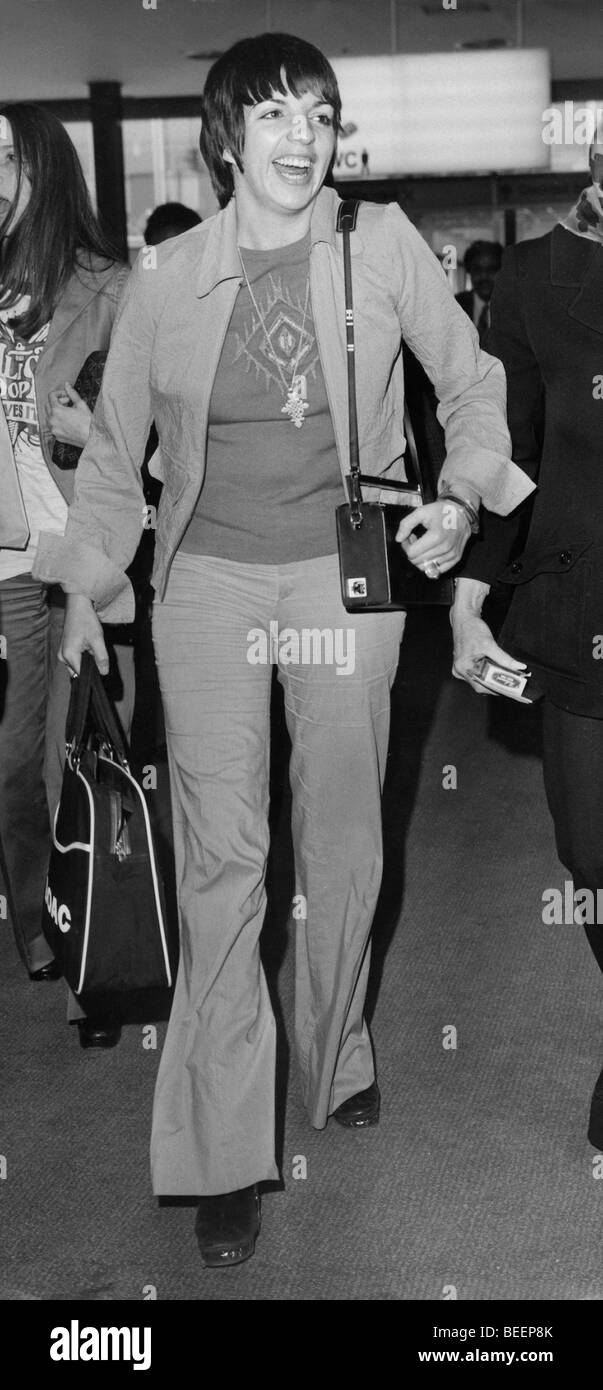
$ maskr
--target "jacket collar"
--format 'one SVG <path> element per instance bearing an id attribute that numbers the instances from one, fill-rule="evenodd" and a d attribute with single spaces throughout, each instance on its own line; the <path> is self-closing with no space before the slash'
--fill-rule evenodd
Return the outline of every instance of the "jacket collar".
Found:
<path id="1" fill-rule="evenodd" d="M 228 279 L 242 279 L 242 272 L 237 248 L 236 205 L 234 196 L 224 210 L 209 220 L 203 254 L 203 259 L 197 280 L 196 295 L 201 297 L 209 293 L 221 282 Z M 337 208 L 340 200 L 334 188 L 322 187 L 318 194 L 313 207 L 310 228 L 311 247 L 320 242 L 326 242 L 335 247 L 337 240 L 341 240 L 336 231 Z M 362 238 L 357 231 L 352 238 L 352 252 L 362 250 Z"/>
<path id="2" fill-rule="evenodd" d="M 107 267 L 105 262 L 92 258 L 88 269 L 78 268 L 72 274 L 62 294 L 51 321 L 45 347 L 46 352 L 59 339 L 91 301 L 115 275 L 116 267 L 114 263 Z"/>
<path id="3" fill-rule="evenodd" d="M 550 246 L 551 280 L 552 284 L 562 287 L 580 286 L 585 272 L 598 249 L 597 243 L 586 238 L 579 237 L 560 225 L 556 225 L 552 232 Z"/>
<path id="4" fill-rule="evenodd" d="M 578 292 L 568 305 L 567 311 L 569 316 L 603 335 L 603 246 L 586 238 L 579 237 L 561 226 L 556 226 L 551 235 L 551 283 L 564 288 L 577 287 Z"/>

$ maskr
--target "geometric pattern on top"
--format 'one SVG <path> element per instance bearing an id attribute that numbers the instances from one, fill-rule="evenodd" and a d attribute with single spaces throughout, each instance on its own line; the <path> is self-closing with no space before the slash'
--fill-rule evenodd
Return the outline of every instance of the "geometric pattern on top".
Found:
<path id="1" fill-rule="evenodd" d="M 280 274 L 270 271 L 259 294 L 254 291 L 264 323 L 271 350 L 278 362 L 287 381 L 291 384 L 297 363 L 297 375 L 314 377 L 319 359 L 313 323 L 309 305 L 304 326 L 304 299 L 292 294 L 288 286 L 284 285 Z M 236 333 L 236 350 L 232 364 L 244 359 L 247 371 L 255 369 L 256 379 L 263 378 L 267 391 L 273 382 L 282 396 L 282 384 L 276 365 L 271 359 L 262 326 L 251 307 L 251 322 L 245 322 L 244 337 Z"/>

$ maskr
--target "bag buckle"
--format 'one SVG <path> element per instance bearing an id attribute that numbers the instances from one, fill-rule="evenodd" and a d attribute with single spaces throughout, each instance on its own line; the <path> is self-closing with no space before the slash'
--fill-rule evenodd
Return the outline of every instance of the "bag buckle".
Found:
<path id="1" fill-rule="evenodd" d="M 77 773 L 79 770 L 81 759 L 81 751 L 76 754 L 76 742 L 75 738 L 70 742 L 66 742 L 65 750 L 66 760 L 71 770 Z"/>
<path id="2" fill-rule="evenodd" d="M 348 475 L 347 481 L 350 507 L 350 521 L 353 527 L 357 529 L 362 525 L 362 495 L 359 477 L 357 473 L 352 473 Z"/>

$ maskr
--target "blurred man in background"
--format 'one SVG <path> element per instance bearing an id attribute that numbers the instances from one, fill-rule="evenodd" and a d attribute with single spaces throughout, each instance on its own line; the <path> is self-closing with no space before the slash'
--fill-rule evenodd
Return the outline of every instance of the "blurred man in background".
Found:
<path id="1" fill-rule="evenodd" d="M 155 208 L 149 216 L 144 233 L 144 240 L 147 245 L 156 245 L 181 234 L 200 224 L 202 220 L 197 212 L 178 202 L 168 202 Z"/>
<path id="2" fill-rule="evenodd" d="M 501 267 L 503 248 L 499 242 L 492 242 L 485 240 L 476 240 L 467 249 L 463 262 L 465 270 L 470 276 L 472 288 L 461 292 L 455 297 L 477 328 L 481 346 L 483 346 L 485 335 L 490 325 L 490 302 L 496 279 Z"/>

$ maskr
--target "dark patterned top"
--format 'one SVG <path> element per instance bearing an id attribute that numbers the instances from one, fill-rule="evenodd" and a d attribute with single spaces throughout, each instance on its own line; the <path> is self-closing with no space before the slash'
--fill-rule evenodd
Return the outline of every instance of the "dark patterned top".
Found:
<path id="1" fill-rule="evenodd" d="M 309 262 L 309 235 L 287 247 L 260 251 L 241 248 L 245 268 L 270 341 L 270 351 L 246 284 L 240 288 L 225 339 L 211 399 L 205 484 L 180 549 L 188 553 L 214 555 L 243 562 L 286 563 L 336 552 L 334 510 L 345 498 L 315 332 L 310 296 L 304 322 Z M 281 411 L 287 396 L 274 356 L 278 361 L 288 387 L 295 376 L 308 407 L 300 429 Z"/>

